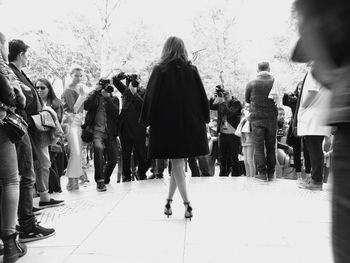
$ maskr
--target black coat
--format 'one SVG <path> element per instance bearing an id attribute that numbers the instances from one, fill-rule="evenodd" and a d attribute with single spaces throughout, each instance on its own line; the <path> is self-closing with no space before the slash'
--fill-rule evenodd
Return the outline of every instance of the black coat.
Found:
<path id="1" fill-rule="evenodd" d="M 154 68 L 147 86 L 146 92 L 140 119 L 146 126 L 150 126 L 150 137 L 149 148 L 150 158 L 154 159 L 171 158 L 182 158 L 205 155 L 209 153 L 206 127 L 206 123 L 209 123 L 209 109 L 208 100 L 203 85 L 196 67 L 177 59 L 165 65 L 159 65 Z"/>

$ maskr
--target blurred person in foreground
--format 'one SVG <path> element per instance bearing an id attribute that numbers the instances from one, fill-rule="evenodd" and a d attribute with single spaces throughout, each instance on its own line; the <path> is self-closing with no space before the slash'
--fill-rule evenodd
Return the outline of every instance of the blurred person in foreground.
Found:
<path id="1" fill-rule="evenodd" d="M 17 241 L 17 235 L 16 226 L 19 197 L 19 179 L 18 164 L 15 145 L 10 140 L 3 123 L 4 118 L 7 116 L 8 112 L 7 107 L 14 108 L 18 107 L 23 109 L 25 105 L 25 98 L 19 86 L 10 83 L 7 75 L 1 68 L 0 73 L 0 145 L 1 149 L 0 154 L 0 203 L 0 219 L 1 237 L 4 247 L 0 254 L 4 254 L 3 263 L 16 262 L 18 258 L 24 256 L 27 251 L 26 245 L 22 244 Z M 0 57 L 7 52 L 7 48 L 2 45 L 6 42 L 5 38 L 0 32 Z"/>
<path id="2" fill-rule="evenodd" d="M 140 119 L 146 126 L 150 126 L 149 154 L 151 159 L 171 159 L 172 168 L 167 201 L 164 212 L 168 216 L 172 214 L 171 204 L 176 188 L 178 187 L 185 206 L 185 218 L 192 218 L 192 208 L 187 194 L 185 174 L 185 158 L 205 155 L 209 153 L 206 127 L 206 123 L 209 123 L 209 108 L 208 101 L 200 76 L 196 67 L 192 65 L 188 58 L 187 52 L 183 40 L 177 37 L 169 37 L 166 41 L 164 45 L 160 62 L 154 68 L 148 83 Z"/>
<path id="3" fill-rule="evenodd" d="M 346 263 L 350 262 L 350 229 L 349 225 L 350 219 L 350 157 L 349 153 L 350 145 L 350 31 L 350 1 L 346 0 L 296 0 L 295 6 L 298 13 L 299 25 L 299 30 L 301 37 L 293 53 L 292 59 L 297 62 L 304 62 L 310 60 L 315 61 L 315 76 L 323 85 L 331 90 L 332 94 L 328 123 L 337 128 L 334 139 L 333 146 L 334 159 L 333 174 L 332 221 L 332 238 L 334 261 L 336 263 Z"/>

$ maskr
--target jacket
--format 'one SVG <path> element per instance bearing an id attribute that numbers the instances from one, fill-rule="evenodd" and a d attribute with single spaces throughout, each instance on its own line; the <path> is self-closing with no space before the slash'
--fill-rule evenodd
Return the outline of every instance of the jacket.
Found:
<path id="1" fill-rule="evenodd" d="M 117 137 L 118 124 L 119 104 L 119 99 L 116 97 L 111 97 L 109 98 L 104 98 L 106 103 L 106 107 L 107 125 L 107 132 L 109 136 Z M 82 127 L 84 128 L 89 126 L 93 129 L 94 122 L 99 104 L 100 103 L 99 96 L 103 96 L 97 91 L 93 91 L 84 102 L 84 108 L 87 112 L 85 119 L 85 122 Z"/>
<path id="2" fill-rule="evenodd" d="M 217 110 L 218 112 L 217 132 L 219 133 L 221 129 L 222 122 L 222 118 L 226 115 L 227 121 L 233 128 L 237 128 L 238 124 L 239 124 L 241 115 L 242 105 L 238 99 L 234 98 L 226 104 L 226 103 L 217 104 L 213 104 L 214 100 L 212 97 L 209 102 L 209 106 L 211 110 Z"/>

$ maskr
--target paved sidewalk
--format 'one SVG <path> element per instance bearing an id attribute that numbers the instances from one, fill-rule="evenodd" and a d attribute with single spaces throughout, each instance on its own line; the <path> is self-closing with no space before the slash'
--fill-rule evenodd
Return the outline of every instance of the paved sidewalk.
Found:
<path id="1" fill-rule="evenodd" d="M 245 177 L 227 177 L 191 178 L 187 175 L 189 192 L 194 214 L 192 221 L 185 221 L 184 216 L 184 208 L 179 193 L 176 193 L 173 204 L 173 216 L 167 218 L 163 213 L 169 178 L 140 181 L 117 184 L 114 174 L 106 192 L 97 192 L 93 182 L 87 187 L 82 187 L 79 191 L 62 193 L 56 196 L 66 200 L 66 206 L 46 209 L 38 219 L 45 226 L 55 227 L 57 233 L 53 237 L 40 241 L 28 243 L 28 254 L 18 262 L 68 263 L 113 262 L 127 263 L 131 262 L 150 263 L 210 262 L 217 263 L 231 262 L 244 263 L 266 262 L 271 263 L 332 263 L 330 240 L 330 191 L 314 192 L 297 188 L 296 181 L 280 179 L 269 183 L 260 183 Z M 66 178 L 62 178 L 62 187 L 66 186 Z M 88 178 L 93 178 L 91 173 Z"/>

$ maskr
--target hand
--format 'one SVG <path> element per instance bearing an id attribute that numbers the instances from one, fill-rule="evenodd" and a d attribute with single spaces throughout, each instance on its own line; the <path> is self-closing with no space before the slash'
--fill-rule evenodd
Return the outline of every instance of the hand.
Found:
<path id="1" fill-rule="evenodd" d="M 289 154 L 293 154 L 293 148 L 291 147 L 289 147 L 287 151 Z"/>
<path id="2" fill-rule="evenodd" d="M 111 96 L 111 93 L 106 92 L 105 89 L 102 89 L 101 91 L 101 95 L 105 98 L 107 98 Z"/>
<path id="3" fill-rule="evenodd" d="M 214 104 L 220 104 L 224 102 L 224 98 L 220 97 L 216 97 L 213 103 Z"/>
<path id="4" fill-rule="evenodd" d="M 117 80 L 115 81 L 120 81 L 126 78 L 126 76 L 124 72 L 120 72 L 119 74 L 113 77 L 113 79 Z"/>
<path id="5" fill-rule="evenodd" d="M 129 88 L 132 94 L 134 95 L 137 91 L 137 87 L 133 87 L 132 84 Z"/>
<path id="6" fill-rule="evenodd" d="M 84 86 L 81 84 L 79 84 L 77 88 L 78 88 L 78 94 L 81 95 L 85 95 L 85 93 Z"/>

